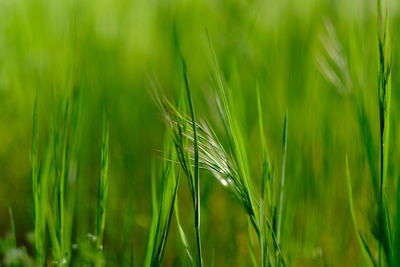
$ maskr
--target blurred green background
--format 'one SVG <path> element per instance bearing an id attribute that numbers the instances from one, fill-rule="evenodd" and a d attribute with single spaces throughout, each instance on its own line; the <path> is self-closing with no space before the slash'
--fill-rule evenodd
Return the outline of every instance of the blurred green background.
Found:
<path id="1" fill-rule="evenodd" d="M 15 217 L 18 243 L 33 251 L 27 237 L 33 231 L 30 162 L 34 100 L 38 96 L 40 144 L 44 144 L 51 126 L 52 112 L 58 108 L 58 96 L 79 94 L 81 101 L 81 124 L 79 148 L 79 196 L 75 236 L 84 235 L 92 230 L 99 174 L 103 107 L 108 111 L 110 123 L 110 187 L 105 240 L 109 258 L 119 263 L 127 250 L 132 250 L 136 266 L 142 262 L 151 218 L 150 205 L 150 161 L 160 159 L 165 126 L 150 93 L 153 83 L 171 99 L 175 99 L 180 83 L 180 75 L 173 45 L 173 26 L 175 22 L 195 97 L 195 103 L 199 116 L 212 121 L 216 114 L 213 106 L 209 107 L 213 83 L 211 76 L 213 65 L 207 40 L 206 29 L 212 39 L 227 87 L 240 100 L 241 119 L 256 180 L 260 172 L 260 159 L 256 101 L 256 84 L 260 85 L 269 152 L 276 168 L 280 169 L 282 123 L 286 109 L 289 117 L 288 139 L 287 184 L 283 246 L 292 266 L 359 266 L 361 255 L 349 214 L 345 174 L 345 158 L 348 154 L 353 178 L 355 203 L 361 228 L 371 241 L 368 222 L 372 191 L 356 118 L 356 108 L 350 97 L 356 96 L 365 101 L 378 150 L 377 52 L 376 2 L 360 0 L 149 0 L 145 1 L 131 0 L 66 0 L 56 1 L 2 0 L 0 7 L 0 236 L 9 232 L 8 207 L 12 207 Z M 205 264 L 215 260 L 215 266 L 249 266 L 246 230 L 246 215 L 239 204 L 210 174 L 202 173 L 202 229 Z M 400 81 L 399 32 L 395 25 L 400 25 L 400 3 L 394 0 L 387 3 L 393 51 L 392 132 L 388 188 L 395 188 L 400 171 L 397 161 L 400 152 L 399 127 Z M 186 181 L 182 180 L 180 191 L 180 213 L 191 243 L 194 239 L 192 213 Z M 165 263 L 169 267 L 176 257 L 183 254 L 176 227 L 173 222 L 166 250 Z M 342 64 L 340 70 L 331 59 L 332 55 Z M 127 227 L 128 236 L 122 234 Z"/>

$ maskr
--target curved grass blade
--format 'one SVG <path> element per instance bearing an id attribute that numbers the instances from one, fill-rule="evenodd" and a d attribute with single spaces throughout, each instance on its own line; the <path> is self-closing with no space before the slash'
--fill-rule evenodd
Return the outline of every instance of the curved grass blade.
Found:
<path id="1" fill-rule="evenodd" d="M 155 238 L 155 234 L 157 226 L 158 216 L 157 192 L 156 183 L 155 178 L 156 180 L 156 172 L 154 163 L 152 163 L 151 166 L 151 203 L 152 217 L 148 239 L 145 258 L 144 263 L 143 265 L 146 267 L 150 266 L 152 259 L 153 251 L 155 246 L 154 243 L 156 242 Z"/>
<path id="2" fill-rule="evenodd" d="M 247 232 L 247 236 L 249 252 L 250 257 L 252 265 L 255 267 L 259 266 L 258 265 L 255 255 L 255 250 L 254 243 L 252 235 L 252 232 L 250 226 L 251 222 L 250 219 L 248 219 L 246 224 Z"/>
<path id="3" fill-rule="evenodd" d="M 36 262 L 40 265 L 44 265 L 45 261 L 45 232 L 44 211 L 42 207 L 42 203 L 41 199 L 42 195 L 40 188 L 42 183 L 39 179 L 39 174 L 38 147 L 38 96 L 36 95 L 35 99 L 33 117 L 33 133 L 32 138 L 31 161 L 31 178 L 32 182 L 33 204 L 34 216 L 35 250 L 35 254 Z"/>
<path id="4" fill-rule="evenodd" d="M 99 186 L 98 191 L 98 200 L 96 214 L 96 230 L 95 234 L 97 238 L 96 241 L 96 251 L 97 249 L 102 256 L 104 236 L 106 221 L 106 213 L 109 183 L 109 127 L 107 119 L 104 113 L 103 120 L 102 148 L 101 151 L 101 174 Z M 99 259 L 96 266 L 100 266 L 104 265 L 103 260 Z"/>
<path id="5" fill-rule="evenodd" d="M 194 149 L 193 170 L 191 167 L 190 158 L 184 157 L 181 156 L 180 161 L 186 161 L 182 166 L 186 166 L 186 174 L 189 180 L 189 184 L 191 191 L 194 209 L 194 224 L 196 236 L 197 254 L 197 266 L 203 266 L 201 243 L 200 224 L 201 220 L 200 215 L 201 215 L 200 204 L 201 204 L 200 197 L 200 190 L 199 167 L 199 150 L 197 128 L 195 108 L 193 102 L 192 95 L 189 82 L 186 63 L 181 51 L 179 44 L 175 24 L 174 27 L 174 45 L 178 56 L 180 61 L 183 81 L 188 103 L 190 115 L 193 134 L 193 151 Z M 179 126 L 179 134 L 178 139 L 182 140 L 178 143 L 178 150 L 182 150 L 182 141 L 183 134 Z M 178 152 L 178 157 L 183 154 Z"/>
<path id="6" fill-rule="evenodd" d="M 277 242 L 281 247 L 281 241 L 282 221 L 283 213 L 284 191 L 285 183 L 286 169 L 287 147 L 287 125 L 288 117 L 287 112 L 286 110 L 283 129 L 282 147 L 283 147 L 282 163 L 282 167 L 281 180 L 279 192 L 279 198 L 277 214 Z M 279 265 L 282 260 L 277 258 L 278 267 Z M 282 255 L 278 254 L 279 258 L 282 258 Z"/>
<path id="7" fill-rule="evenodd" d="M 378 266 L 378 265 L 368 245 L 359 230 L 358 227 L 357 219 L 356 219 L 354 206 L 352 189 L 351 178 L 348 161 L 348 157 L 346 155 L 346 179 L 348 192 L 349 206 L 351 217 L 357 238 L 359 244 L 364 256 L 367 260 L 367 262 L 371 263 L 374 267 Z"/>
<path id="8" fill-rule="evenodd" d="M 179 211 L 178 196 L 176 196 L 175 205 L 175 216 L 179 233 L 181 241 L 185 250 L 187 256 L 192 267 L 193 265 L 194 267 L 194 262 L 193 257 L 191 253 L 191 249 L 190 246 L 180 222 Z"/>
<path id="9" fill-rule="evenodd" d="M 270 165 L 268 157 L 267 150 L 265 142 L 265 137 L 262 112 L 260 94 L 259 90 L 259 86 L 257 83 L 257 99 L 258 115 L 260 135 L 260 140 L 262 147 L 262 163 L 261 186 L 260 213 L 259 223 L 260 233 L 260 242 L 261 262 L 261 266 L 266 266 L 267 264 L 268 247 L 265 222 L 266 218 L 267 218 L 265 213 L 266 205 L 271 205 L 270 172 Z"/>
<path id="10" fill-rule="evenodd" d="M 215 51 L 207 30 L 206 32 L 207 36 L 212 58 L 214 65 L 214 76 L 218 83 L 217 88 L 218 96 L 217 103 L 221 118 L 224 124 L 226 133 L 229 138 L 230 147 L 232 151 L 232 156 L 238 171 L 238 183 L 243 195 L 246 206 L 246 211 L 250 217 L 253 227 L 259 237 L 260 235 L 260 231 L 257 220 L 257 210 L 254 205 L 250 188 L 251 188 L 250 171 L 248 165 L 248 159 L 245 145 L 243 139 L 243 135 L 239 126 L 239 122 L 234 115 L 233 117 L 232 110 L 234 106 L 232 103 L 232 98 L 228 98 Z"/>
<path id="11" fill-rule="evenodd" d="M 161 266 L 162 261 L 165 250 L 170 227 L 179 185 L 180 177 L 176 176 L 174 164 L 171 160 L 165 160 L 163 166 L 161 175 L 162 179 L 162 194 L 159 204 L 157 200 L 157 194 L 155 178 L 156 176 L 156 169 L 154 164 L 152 164 L 151 186 L 152 190 L 151 196 L 152 210 L 152 218 L 145 257 L 144 266 L 148 267 L 153 266 Z M 175 157 L 172 151 L 172 145 L 167 137 L 164 148 L 165 159 L 170 159 Z"/>

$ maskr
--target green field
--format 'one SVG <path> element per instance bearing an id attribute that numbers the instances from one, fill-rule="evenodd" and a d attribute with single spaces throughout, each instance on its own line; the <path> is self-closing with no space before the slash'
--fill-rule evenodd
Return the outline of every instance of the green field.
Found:
<path id="1" fill-rule="evenodd" d="M 400 78 L 400 3 L 396 0 L 105 0 L 0 0 L 0 266 L 310 266 L 400 266 Z"/>

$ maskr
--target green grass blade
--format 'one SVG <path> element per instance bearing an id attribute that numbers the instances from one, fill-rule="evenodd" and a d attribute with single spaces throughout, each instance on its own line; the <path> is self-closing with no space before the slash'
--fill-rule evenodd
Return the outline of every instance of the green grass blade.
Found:
<path id="1" fill-rule="evenodd" d="M 282 224 L 284 195 L 285 185 L 286 168 L 287 148 L 287 124 L 288 116 L 286 110 L 283 128 L 282 142 L 282 146 L 283 150 L 282 155 L 281 178 L 279 190 L 279 198 L 277 203 L 276 216 L 276 241 L 280 248 L 281 246 L 281 240 Z M 281 252 L 276 253 L 276 262 L 277 266 L 284 265 L 284 261 Z"/>
<path id="2" fill-rule="evenodd" d="M 193 172 L 193 178 L 188 176 L 189 180 L 194 179 L 190 181 L 194 208 L 195 215 L 194 216 L 194 224 L 196 236 L 197 256 L 197 266 L 203 266 L 202 252 L 201 243 L 201 233 L 200 229 L 201 215 L 201 210 L 200 189 L 199 166 L 199 150 L 197 129 L 196 114 L 192 94 L 190 87 L 186 63 L 181 51 L 180 48 L 176 30 L 176 27 L 174 27 L 174 45 L 180 61 L 182 69 L 182 75 L 190 113 L 193 135 L 193 147 L 194 153 Z"/>
<path id="3" fill-rule="evenodd" d="M 173 162 L 175 157 L 169 137 L 168 132 L 164 144 L 164 160 L 161 174 L 162 182 L 162 193 L 159 205 L 157 200 L 156 179 L 156 168 L 154 164 L 152 164 L 151 181 L 151 189 L 152 217 L 144 262 L 144 266 L 148 267 L 151 266 L 159 266 L 161 265 L 167 242 L 171 223 L 180 180 L 179 175 L 176 176 L 174 164 Z"/>
<path id="4" fill-rule="evenodd" d="M 102 144 L 101 153 L 101 169 L 99 186 L 98 191 L 98 200 L 96 214 L 96 230 L 95 234 L 97 238 L 96 241 L 96 250 L 101 253 L 103 250 L 103 246 L 104 236 L 106 221 L 107 202 L 109 183 L 109 127 L 107 119 L 104 113 L 103 122 Z M 104 265 L 101 259 L 97 263 L 98 266 Z"/>
<path id="5" fill-rule="evenodd" d="M 213 70 L 215 78 L 218 83 L 217 88 L 218 96 L 217 103 L 222 103 L 222 105 L 218 105 L 221 119 L 224 123 L 226 133 L 229 138 L 231 148 L 235 163 L 240 174 L 239 177 L 239 185 L 242 189 L 245 200 L 245 207 L 248 214 L 249 215 L 257 235 L 260 236 L 260 232 L 257 220 L 257 212 L 258 212 L 253 203 L 253 197 L 251 193 L 251 188 L 250 171 L 248 165 L 248 161 L 246 149 L 246 146 L 243 139 L 243 135 L 239 126 L 240 124 L 233 114 L 232 110 L 234 106 L 232 103 L 232 98 L 228 98 L 226 89 L 223 81 L 223 77 L 220 69 L 215 50 L 208 32 L 206 32 L 214 66 Z"/>
<path id="6" fill-rule="evenodd" d="M 278 208 L 277 215 L 277 239 L 279 245 L 281 242 L 281 233 L 282 223 L 283 211 L 284 193 L 286 170 L 287 147 L 287 128 L 288 118 L 287 111 L 285 115 L 283 130 L 282 143 L 283 150 L 282 161 L 281 183 L 280 183 Z"/>
<path id="7" fill-rule="evenodd" d="M 388 222 L 385 205 L 385 191 L 389 158 L 390 125 L 391 113 L 390 107 L 391 105 L 391 54 L 389 42 L 389 36 L 387 16 L 387 12 L 383 13 L 381 0 L 377 0 L 378 30 L 378 53 L 379 57 L 378 62 L 379 69 L 378 78 L 379 119 L 380 131 L 380 194 L 378 219 L 380 223 L 379 227 L 384 228 L 378 232 L 380 232 L 380 236 L 378 236 L 379 248 L 379 262 L 381 262 L 381 249 L 384 248 L 385 258 L 388 264 L 391 258 L 390 251 L 391 246 L 388 226 Z"/>
<path id="8" fill-rule="evenodd" d="M 255 250 L 254 243 L 252 235 L 252 232 L 250 226 L 251 223 L 249 219 L 248 219 L 246 224 L 247 232 L 247 237 L 249 252 L 251 262 L 254 267 L 257 267 L 258 265 L 255 255 Z"/>
<path id="9" fill-rule="evenodd" d="M 398 184 L 397 187 L 396 193 L 397 197 L 396 202 L 396 214 L 395 219 L 394 238 L 393 236 L 394 241 L 392 257 L 391 262 L 393 266 L 400 266 L 400 184 Z M 398 180 L 400 180 L 400 177 L 398 177 Z"/>
<path id="10" fill-rule="evenodd" d="M 152 258 L 154 251 L 156 240 L 155 240 L 157 224 L 158 220 L 158 211 L 156 181 L 155 182 L 156 176 L 156 174 L 155 165 L 151 163 L 151 175 L 150 179 L 151 183 L 151 204 L 152 216 L 148 238 L 147 244 L 146 253 L 143 266 L 147 267 L 151 267 Z"/>
<path id="11" fill-rule="evenodd" d="M 189 243 L 186 237 L 186 235 L 180 222 L 178 198 L 178 196 L 176 196 L 175 205 L 175 216 L 179 233 L 182 244 L 185 250 L 187 256 L 189 260 L 191 266 L 194 266 L 194 262 Z"/>
<path id="12" fill-rule="evenodd" d="M 34 217 L 35 249 L 35 254 L 36 262 L 40 265 L 44 265 L 45 259 L 45 232 L 44 234 L 45 228 L 41 199 L 42 193 L 41 195 L 39 176 L 39 172 L 38 168 L 39 164 L 38 155 L 38 143 L 39 139 L 38 130 L 38 96 L 36 95 L 34 106 L 33 119 L 33 132 L 32 137 L 31 160 L 31 175 L 32 185 Z"/>
<path id="13" fill-rule="evenodd" d="M 363 255 L 367 262 L 372 264 L 374 266 L 378 266 L 374 257 L 367 243 L 366 243 L 359 230 L 358 227 L 357 219 L 356 219 L 354 206 L 353 199 L 352 185 L 351 180 L 351 176 L 349 168 L 348 158 L 346 155 L 346 177 L 348 196 L 349 205 L 350 213 L 352 221 L 354 227 L 358 242 L 362 251 Z"/>
<path id="14" fill-rule="evenodd" d="M 11 249 L 17 249 L 16 233 L 15 228 L 15 224 L 13 212 L 11 207 L 9 207 L 9 215 L 10 233 L 9 231 L 10 239 L 10 243 L 9 245 Z M 19 265 L 17 264 L 13 264 L 10 266 L 16 267 Z"/>
<path id="15" fill-rule="evenodd" d="M 199 167 L 199 149 L 197 137 L 197 129 L 196 116 L 189 84 L 185 62 L 182 56 L 183 72 L 185 83 L 186 92 L 187 94 L 190 111 L 192 122 L 193 133 L 194 147 L 194 177 L 195 195 L 196 193 L 195 200 L 195 226 L 197 249 L 197 263 L 199 267 L 203 266 L 202 254 L 201 243 L 200 224 L 201 220 L 200 215 L 200 202 L 201 204 L 200 195 L 200 190 Z"/>
<path id="16" fill-rule="evenodd" d="M 260 142 L 262 146 L 262 163 L 261 186 L 260 213 L 259 223 L 260 235 L 260 242 L 261 262 L 261 266 L 266 266 L 267 262 L 267 254 L 268 256 L 267 247 L 267 241 L 265 221 L 266 217 L 265 211 L 266 201 L 266 193 L 268 198 L 270 197 L 269 184 L 269 161 L 267 157 L 267 150 L 265 142 L 265 138 L 263 122 L 261 103 L 259 88 L 259 86 L 257 83 L 257 99 L 258 115 L 260 135 Z M 267 202 L 270 203 L 270 201 Z"/>
<path id="17" fill-rule="evenodd" d="M 179 184 L 179 179 L 180 181 L 179 175 L 175 180 L 175 184 L 173 188 L 166 193 L 166 195 L 170 201 L 168 209 L 166 210 L 167 214 L 162 232 L 162 236 L 161 241 L 157 254 L 157 259 L 158 265 L 161 265 L 162 259 L 164 254 L 168 236 L 171 222 L 174 209 L 174 206 L 177 195 Z M 173 176 L 175 175 L 173 171 Z"/>
<path id="18" fill-rule="evenodd" d="M 385 187 L 387 176 L 390 134 L 390 126 L 391 86 L 391 56 L 390 47 L 388 41 L 388 30 L 387 15 L 383 13 L 381 0 L 377 0 L 378 8 L 378 41 L 379 63 L 378 88 L 379 104 L 380 132 L 381 163 L 381 186 L 383 191 Z"/>
<path id="19" fill-rule="evenodd" d="M 9 213 L 10 231 L 10 244 L 12 248 L 17 248 L 16 238 L 15 225 L 14 219 L 13 212 L 11 207 L 9 207 Z"/>

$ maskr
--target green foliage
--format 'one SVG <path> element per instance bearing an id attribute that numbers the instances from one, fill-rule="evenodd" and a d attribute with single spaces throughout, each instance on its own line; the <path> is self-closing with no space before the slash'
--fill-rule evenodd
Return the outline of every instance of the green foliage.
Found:
<path id="1" fill-rule="evenodd" d="M 103 131 L 102 138 L 101 161 L 101 173 L 98 191 L 98 200 L 96 214 L 96 229 L 95 233 L 96 239 L 96 250 L 103 251 L 104 234 L 106 223 L 107 197 L 108 196 L 109 180 L 108 175 L 109 177 L 109 126 L 105 115 L 103 115 Z M 100 261 L 99 265 L 103 265 Z"/>
<path id="2" fill-rule="evenodd" d="M 400 156 L 399 119 L 400 55 L 397 50 L 399 37 L 400 5 L 394 0 L 360 1 L 283 0 L 266 2 L 261 0 L 147 1 L 110 0 L 92 1 L 48 0 L 30 1 L 0 1 L 0 153 L 0 266 L 400 266 L 400 168 L 397 163 Z"/>
<path id="3" fill-rule="evenodd" d="M 365 120 L 365 109 L 362 103 L 359 118 L 360 127 L 363 132 L 364 144 L 366 148 L 371 174 L 375 188 L 376 195 L 376 209 L 372 223 L 372 233 L 378 242 L 378 259 L 376 260 L 367 242 L 361 233 L 358 226 L 353 201 L 353 195 L 348 160 L 346 156 L 346 173 L 349 196 L 350 210 L 358 241 L 363 252 L 374 266 L 395 266 L 398 257 L 395 252 L 394 245 L 395 247 L 391 226 L 391 217 L 388 204 L 388 193 L 386 187 L 388 172 L 391 111 L 390 109 L 391 101 L 391 53 L 388 38 L 389 33 L 387 19 L 387 12 L 383 13 L 382 6 L 382 0 L 377 0 L 377 7 L 378 50 L 378 81 L 379 133 L 379 184 L 375 180 L 373 157 L 373 151 L 371 139 L 371 130 L 369 125 Z"/>
<path id="4" fill-rule="evenodd" d="M 144 266 L 161 266 L 167 242 L 168 234 L 169 234 L 171 221 L 173 217 L 174 207 L 177 197 L 179 182 L 179 174 L 177 175 L 175 171 L 174 163 L 165 159 L 162 169 L 161 178 L 162 190 L 161 197 L 158 204 L 156 186 L 156 175 L 157 171 L 155 165 L 153 165 L 152 170 L 151 184 L 152 192 L 151 196 L 152 210 L 152 220 L 148 239 Z M 165 158 L 174 158 L 172 150 L 168 139 L 166 140 L 165 151 Z"/>

